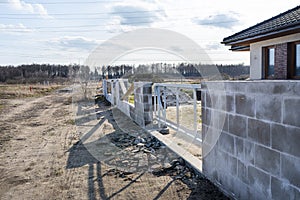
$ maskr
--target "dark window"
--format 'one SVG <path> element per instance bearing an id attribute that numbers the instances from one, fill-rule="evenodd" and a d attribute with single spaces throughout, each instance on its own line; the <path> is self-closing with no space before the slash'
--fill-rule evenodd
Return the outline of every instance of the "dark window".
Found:
<path id="1" fill-rule="evenodd" d="M 294 79 L 300 79 L 300 42 L 292 42 L 294 43 L 289 43 L 289 50 L 288 54 L 289 58 L 288 63 L 288 70 L 289 78 Z"/>
<path id="2" fill-rule="evenodd" d="M 275 50 L 274 46 L 270 46 L 272 47 L 266 47 L 263 49 L 263 53 L 264 69 L 264 76 L 266 79 L 270 79 L 274 78 L 274 73 L 275 57 Z"/>
<path id="3" fill-rule="evenodd" d="M 300 44 L 296 44 L 295 49 L 295 61 L 294 72 L 294 76 L 299 77 L 300 77 Z"/>

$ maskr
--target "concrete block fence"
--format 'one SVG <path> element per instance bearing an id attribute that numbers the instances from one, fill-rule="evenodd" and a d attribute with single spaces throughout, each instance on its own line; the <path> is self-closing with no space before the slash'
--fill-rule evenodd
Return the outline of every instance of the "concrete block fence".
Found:
<path id="1" fill-rule="evenodd" d="M 240 199 L 300 199 L 300 81 L 265 81 L 254 81 L 218 82 L 218 81 L 202 83 L 202 136 L 203 140 L 202 149 L 202 171 L 208 178 L 233 198 Z M 103 88 L 103 93 L 110 102 L 142 127 L 150 126 L 153 120 L 152 91 L 152 83 L 138 82 L 134 83 L 134 105 L 121 98 L 124 93 L 123 88 L 129 86 L 128 82 L 122 83 L 118 80 L 103 80 L 103 87 L 111 87 L 109 92 Z M 211 136 L 214 131 L 221 134 L 214 144 Z"/>
<path id="2" fill-rule="evenodd" d="M 216 143 L 210 151 L 205 144 L 202 151 L 208 153 L 203 159 L 203 173 L 215 183 L 234 198 L 241 199 L 300 199 L 300 81 L 263 81 L 218 82 L 210 82 L 206 84 L 202 84 L 202 125 L 204 144 L 208 139 L 209 130 L 219 131 L 221 134 Z M 221 95 L 220 89 L 210 89 L 213 88 L 220 88 L 220 84 L 224 84 L 224 91 Z M 218 120 L 221 116 L 225 117 L 224 124 L 220 124 Z M 225 101 L 224 106 L 219 106 L 219 103 Z"/>
<path id="3" fill-rule="evenodd" d="M 137 82 L 133 83 L 134 85 L 134 104 L 130 104 L 127 100 L 122 100 L 123 95 L 127 92 L 122 90 L 124 89 L 127 90 L 129 85 L 128 80 L 110 79 L 108 80 L 103 80 L 103 93 L 108 101 L 119 109 L 139 125 L 142 127 L 150 126 L 152 125 L 153 117 L 152 94 L 152 83 L 148 82 Z M 111 93 L 107 92 L 108 85 L 110 85 Z"/>

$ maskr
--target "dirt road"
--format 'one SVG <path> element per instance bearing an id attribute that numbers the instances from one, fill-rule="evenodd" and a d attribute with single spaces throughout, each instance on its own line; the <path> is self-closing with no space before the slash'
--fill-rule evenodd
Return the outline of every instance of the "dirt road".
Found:
<path id="1" fill-rule="evenodd" d="M 152 199 L 227 199 L 212 184 L 205 179 L 199 177 L 171 152 L 161 145 L 151 152 L 145 146 L 137 150 L 139 144 L 132 142 L 139 138 L 149 138 L 141 129 L 120 113 L 113 114 L 111 108 L 103 103 L 96 105 L 92 102 L 87 102 L 72 104 L 72 94 L 66 90 L 59 92 L 54 92 L 46 96 L 26 98 L 12 98 L 8 100 L 1 100 L 0 129 L 0 199 L 141 199 L 145 200 Z M 154 138 L 149 139 L 153 144 L 157 144 Z M 162 155 L 168 155 L 168 160 Z M 116 123 L 116 116 L 120 117 Z"/>

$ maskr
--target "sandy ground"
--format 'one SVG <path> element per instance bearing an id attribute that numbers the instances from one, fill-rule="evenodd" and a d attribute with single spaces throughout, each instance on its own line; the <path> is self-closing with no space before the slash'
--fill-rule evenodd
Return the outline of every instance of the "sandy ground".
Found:
<path id="1" fill-rule="evenodd" d="M 179 130 L 173 129 L 174 128 L 169 128 L 170 134 L 166 135 L 166 137 L 167 137 L 175 142 L 180 146 L 185 149 L 193 155 L 200 159 L 202 159 L 202 152 L 201 143 L 195 138 L 201 139 L 201 129 L 202 131 L 201 122 L 201 103 L 197 103 L 197 133 L 195 133 L 194 128 L 194 107 L 192 104 L 188 105 L 180 105 L 179 108 L 179 125 L 189 130 L 188 134 Z M 169 106 L 166 111 L 166 119 L 174 123 L 175 124 L 177 124 L 176 111 L 176 106 Z"/>
<path id="2" fill-rule="evenodd" d="M 81 102 L 74 98 L 76 103 L 72 105 L 72 94 L 67 91 L 61 91 L 38 97 L 0 99 L 0 199 L 142 199 L 146 200 L 151 199 L 227 199 L 209 181 L 196 175 L 183 164 L 173 167 L 172 162 L 177 157 L 165 147 L 161 147 L 150 153 L 145 150 L 139 152 L 131 141 L 139 137 L 148 138 L 147 134 L 122 114 L 103 103 L 96 105 L 92 101 Z"/>

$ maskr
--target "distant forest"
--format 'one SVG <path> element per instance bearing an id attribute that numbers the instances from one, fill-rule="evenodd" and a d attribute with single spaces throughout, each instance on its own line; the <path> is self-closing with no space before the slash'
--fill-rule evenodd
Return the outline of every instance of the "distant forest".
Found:
<path id="1" fill-rule="evenodd" d="M 103 66 L 101 69 L 102 77 L 113 78 L 117 78 L 124 77 L 129 78 L 133 75 L 142 74 L 153 74 L 151 75 L 159 74 L 166 77 L 171 77 L 176 74 L 186 78 L 209 77 L 215 76 L 215 71 L 210 69 L 216 67 L 221 75 L 226 79 L 245 79 L 249 77 L 250 70 L 249 66 L 244 66 L 243 64 L 231 65 L 215 65 L 199 64 L 181 63 L 177 64 L 157 63 L 153 64 L 142 65 L 134 66 L 127 65 L 111 66 Z"/>
<path id="2" fill-rule="evenodd" d="M 92 70 L 87 66 L 75 64 L 71 65 L 47 64 L 27 64 L 16 66 L 0 66 L 0 82 L 5 83 L 33 83 L 58 82 L 75 81 L 79 78 L 86 80 L 99 80 L 106 77 L 111 78 L 129 77 L 138 74 L 166 74 L 171 76 L 175 74 L 179 74 L 185 77 L 197 77 L 201 76 L 200 72 L 208 72 L 214 65 L 189 64 L 187 63 L 172 64 L 162 63 L 157 63 L 153 64 L 141 65 L 136 66 L 132 65 L 106 66 L 99 67 Z M 237 65 L 216 65 L 222 75 L 235 78 L 247 78 L 249 75 L 249 66 L 245 66 L 242 64 Z M 211 75 L 206 73 L 209 77 Z"/>
<path id="3" fill-rule="evenodd" d="M 86 66 L 81 66 L 76 64 L 72 65 L 66 65 L 44 64 L 31 64 L 27 65 L 27 64 L 16 66 L 0 66 L 0 82 L 13 83 L 32 83 L 55 82 L 63 82 L 68 81 L 73 78 L 77 77 L 80 73 L 82 71 L 89 74 L 91 70 Z"/>

